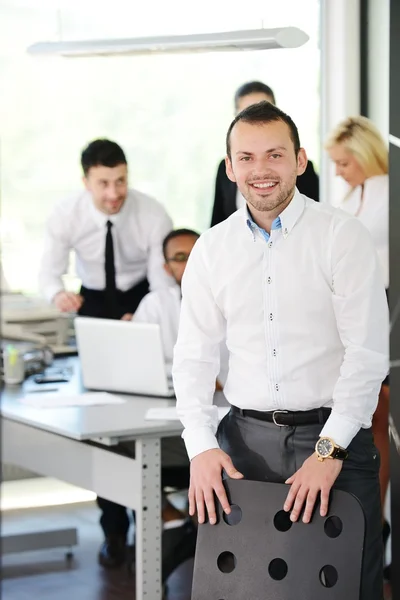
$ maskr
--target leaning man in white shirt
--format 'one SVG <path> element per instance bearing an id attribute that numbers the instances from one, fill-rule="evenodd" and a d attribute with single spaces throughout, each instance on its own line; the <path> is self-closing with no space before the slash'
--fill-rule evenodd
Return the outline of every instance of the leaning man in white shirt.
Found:
<path id="1" fill-rule="evenodd" d="M 162 205 L 152 198 L 136 190 L 128 188 L 128 169 L 126 157 L 121 147 L 112 140 L 99 139 L 90 143 L 81 154 L 84 190 L 72 197 L 64 199 L 56 205 L 47 222 L 43 255 L 39 277 L 40 290 L 47 299 L 62 311 L 77 311 L 81 315 L 104 318 L 113 318 L 130 320 L 141 300 L 148 292 L 170 284 L 169 278 L 164 270 L 161 247 L 164 237 L 172 229 L 172 222 Z M 70 250 L 75 250 L 77 274 L 83 283 L 79 295 L 65 291 L 61 277 L 67 272 Z"/>
<path id="2" fill-rule="evenodd" d="M 47 299 L 62 311 L 71 312 L 77 311 L 80 315 L 92 317 L 130 320 L 140 302 L 150 289 L 155 290 L 171 284 L 171 280 L 163 268 L 162 241 L 172 227 L 172 222 L 162 205 L 152 198 L 136 190 L 128 189 L 128 170 L 126 157 L 121 147 L 115 142 L 105 139 L 99 139 L 90 143 L 82 152 L 81 159 L 83 174 L 84 191 L 57 204 L 47 223 L 43 256 L 39 278 L 41 291 Z M 126 553 L 126 538 L 130 523 L 125 507 L 99 497 L 97 502 L 101 511 L 100 523 L 104 533 L 104 539 L 98 558 L 101 565 L 108 568 L 117 567 L 124 562 Z M 79 295 L 65 291 L 61 276 L 67 272 L 70 250 L 75 250 L 77 274 L 83 283 Z"/>
<path id="3" fill-rule="evenodd" d="M 357 219 L 301 195 L 295 187 L 296 177 L 305 171 L 307 159 L 292 119 L 270 103 L 263 102 L 245 109 L 234 119 L 227 133 L 227 176 L 237 184 L 248 205 L 201 236 L 192 253 L 182 283 L 183 296 L 179 334 L 175 350 L 173 374 L 179 414 L 185 427 L 183 435 L 191 463 L 190 514 L 198 513 L 199 523 L 204 523 L 207 511 L 210 523 L 216 523 L 214 492 L 226 513 L 231 512 L 222 481 L 222 469 L 229 477 L 288 483 L 288 495 L 283 508 L 291 513 L 291 520 L 310 521 L 315 502 L 320 497 L 320 514 L 327 515 L 329 492 L 332 486 L 355 494 L 364 508 L 366 526 L 360 600 L 381 600 L 383 596 L 381 518 L 379 480 L 379 457 L 371 434 L 371 419 L 376 407 L 380 386 L 388 371 L 388 310 L 379 262 L 369 233 Z M 218 427 L 217 411 L 213 404 L 213 386 L 218 368 L 218 347 L 225 334 L 229 353 L 229 371 L 224 393 L 233 408 Z"/>

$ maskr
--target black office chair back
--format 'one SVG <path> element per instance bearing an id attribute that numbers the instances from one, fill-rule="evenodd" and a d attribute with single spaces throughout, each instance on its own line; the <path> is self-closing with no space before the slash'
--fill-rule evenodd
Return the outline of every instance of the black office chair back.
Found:
<path id="1" fill-rule="evenodd" d="M 288 485 L 240 480 L 229 480 L 226 485 L 232 509 L 231 516 L 223 515 L 220 507 L 217 525 L 199 525 L 195 562 L 192 596 L 193 600 L 359 600 L 360 583 L 365 524 L 364 513 L 358 500 L 350 494 L 337 490 L 332 491 L 328 516 L 321 518 L 318 504 L 310 524 L 292 523 L 282 508 L 289 489 Z"/>

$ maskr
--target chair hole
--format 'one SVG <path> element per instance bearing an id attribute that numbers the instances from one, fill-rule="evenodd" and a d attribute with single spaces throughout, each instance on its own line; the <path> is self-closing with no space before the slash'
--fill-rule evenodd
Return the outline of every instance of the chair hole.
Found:
<path id="1" fill-rule="evenodd" d="M 236 566 L 236 558 L 233 553 L 227 551 L 220 554 L 217 559 L 217 565 L 219 570 L 223 573 L 232 573 Z"/>
<path id="2" fill-rule="evenodd" d="M 286 577 L 288 571 L 288 567 L 286 562 L 283 559 L 277 558 L 271 561 L 268 568 L 268 572 L 272 579 L 280 581 Z"/>
<path id="3" fill-rule="evenodd" d="M 290 513 L 283 510 L 282 510 L 277 513 L 276 514 L 274 518 L 274 525 L 277 530 L 281 532 L 285 532 L 289 530 L 293 524 L 291 520 L 290 519 Z"/>
<path id="4" fill-rule="evenodd" d="M 331 588 L 335 586 L 338 580 L 338 573 L 336 569 L 331 565 L 325 565 L 321 570 L 319 575 L 320 581 L 323 586 L 327 588 Z"/>
<path id="5" fill-rule="evenodd" d="M 324 524 L 324 530 L 326 535 L 331 538 L 337 538 L 342 532 L 343 526 L 342 522 L 340 518 L 336 516 L 332 516 L 327 518 Z"/>
<path id="6" fill-rule="evenodd" d="M 234 505 L 230 505 L 231 510 L 230 514 L 223 513 L 223 519 L 228 525 L 233 526 L 239 524 L 242 518 L 242 512 L 241 508 L 237 505 L 233 504 Z"/>

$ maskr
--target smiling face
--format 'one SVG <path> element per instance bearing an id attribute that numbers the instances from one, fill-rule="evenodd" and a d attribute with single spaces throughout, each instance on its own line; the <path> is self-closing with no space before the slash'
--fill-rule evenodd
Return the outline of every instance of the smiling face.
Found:
<path id="1" fill-rule="evenodd" d="M 231 130 L 230 141 L 231 159 L 226 158 L 226 166 L 228 178 L 235 182 L 250 207 L 261 212 L 273 211 L 278 214 L 288 205 L 294 194 L 297 176 L 303 173 L 307 164 L 307 159 L 304 149 L 300 149 L 297 158 L 288 125 L 284 121 L 279 120 L 266 123 L 250 123 L 243 121 L 238 121 Z"/>
<path id="2" fill-rule="evenodd" d="M 336 175 L 341 177 L 352 187 L 356 187 L 363 184 L 365 182 L 366 176 L 361 166 L 353 154 L 342 144 L 339 143 L 329 148 L 328 150 L 331 160 L 335 163 L 336 169 Z"/>
<path id="3" fill-rule="evenodd" d="M 117 214 L 121 209 L 126 198 L 128 190 L 128 173 L 126 164 L 121 164 L 114 167 L 98 166 L 91 167 L 83 180 L 86 188 L 92 195 L 93 202 L 98 210 L 108 215 Z"/>

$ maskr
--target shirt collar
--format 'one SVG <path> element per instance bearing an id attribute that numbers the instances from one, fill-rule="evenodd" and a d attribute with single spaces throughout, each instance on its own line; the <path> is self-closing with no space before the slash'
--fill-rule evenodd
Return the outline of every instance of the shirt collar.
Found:
<path id="1" fill-rule="evenodd" d="M 251 231 L 252 231 L 256 228 L 257 229 L 265 236 L 267 234 L 269 238 L 269 235 L 266 231 L 255 223 L 247 206 L 246 207 L 246 212 L 247 224 Z M 271 230 L 274 230 L 281 229 L 281 220 L 279 216 L 273 221 L 271 228 Z"/>
<path id="2" fill-rule="evenodd" d="M 280 215 L 282 225 L 282 229 L 283 237 L 287 238 L 296 224 L 299 219 L 304 211 L 305 206 L 305 202 L 304 198 L 300 193 L 296 186 L 294 196 L 291 202 Z"/>
<path id="3" fill-rule="evenodd" d="M 123 210 L 126 209 L 127 199 L 125 201 L 120 211 L 116 214 L 112 215 L 108 215 L 104 213 L 97 209 L 93 202 L 93 199 L 91 193 L 86 190 L 85 194 L 90 207 L 90 212 L 97 226 L 101 228 L 105 228 L 107 222 L 110 221 L 115 226 L 121 218 L 121 214 L 125 211 Z"/>
<path id="4" fill-rule="evenodd" d="M 282 234 L 285 240 L 290 233 L 303 212 L 304 211 L 305 203 L 304 199 L 296 187 L 295 189 L 295 193 L 290 203 L 280 215 L 273 221 L 271 230 L 282 229 Z M 247 225 L 252 232 L 256 228 L 263 233 L 267 233 L 254 222 L 247 206 L 246 205 L 244 213 Z"/>

